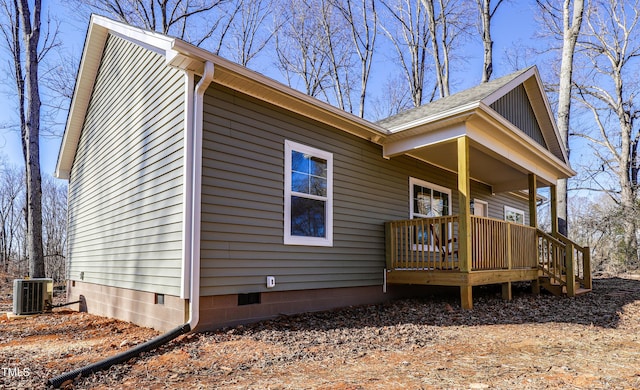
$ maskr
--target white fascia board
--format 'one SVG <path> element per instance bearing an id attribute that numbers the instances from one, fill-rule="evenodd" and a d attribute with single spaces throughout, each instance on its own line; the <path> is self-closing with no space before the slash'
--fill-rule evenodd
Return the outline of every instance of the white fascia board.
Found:
<path id="1" fill-rule="evenodd" d="M 578 174 L 566 163 L 562 161 L 552 153 L 536 142 L 506 119 L 487 106 L 481 105 L 481 110 L 478 111 L 478 117 L 486 121 L 492 122 L 496 122 L 500 125 L 494 127 L 500 130 L 502 135 L 502 139 L 506 139 L 515 142 L 519 145 L 528 149 L 532 149 L 532 152 L 549 162 L 549 164 L 554 166 L 559 170 L 571 176 Z"/>
<path id="2" fill-rule="evenodd" d="M 423 132 L 410 137 L 404 138 L 394 141 L 388 142 L 383 145 L 383 157 L 388 158 L 407 153 L 417 149 L 455 139 L 462 136 L 466 135 L 467 130 L 464 123 L 459 123 L 459 124 L 427 132 Z"/>
<path id="3" fill-rule="evenodd" d="M 441 112 L 433 115 L 420 118 L 389 129 L 387 130 L 392 134 L 397 134 L 425 125 L 448 119 L 456 117 L 462 117 L 466 114 L 471 112 L 478 107 L 479 102 L 473 102 L 468 104 L 456 107 L 453 109 Z"/>
<path id="4" fill-rule="evenodd" d="M 68 179 L 74 158 L 90 100 L 108 34 L 112 34 L 133 42 L 147 49 L 167 57 L 172 55 L 172 48 L 174 39 L 161 34 L 136 28 L 98 15 L 92 14 L 86 37 L 73 95 L 70 106 L 62 141 L 60 147 L 55 172 L 56 178 Z"/>
<path id="5" fill-rule="evenodd" d="M 84 44 L 83 52 L 76 79 L 73 96 L 71 101 L 66 124 L 62 140 L 59 151 L 55 172 L 56 177 L 62 179 L 68 179 L 71 167 L 79 139 L 81 130 L 85 117 L 101 58 L 104 45 L 108 32 L 106 29 L 93 23 L 93 15 L 92 20 L 89 25 Z"/>
<path id="6" fill-rule="evenodd" d="M 173 43 L 176 39 L 159 33 L 134 27 L 99 15 L 94 14 L 91 18 L 91 24 L 98 25 L 106 29 L 111 33 L 120 37 L 126 40 L 132 41 L 149 50 L 165 55 L 166 52 L 171 50 Z"/>
<path id="7" fill-rule="evenodd" d="M 467 134 L 469 138 L 486 148 L 519 166 L 528 172 L 535 174 L 548 182 L 554 183 L 563 176 L 571 177 L 576 173 L 550 153 L 537 145 L 530 142 L 518 136 L 509 130 L 496 132 L 488 132 L 484 131 L 477 126 L 470 126 L 467 130 Z M 499 129 L 501 127 L 493 127 Z"/>
<path id="8" fill-rule="evenodd" d="M 488 107 L 502 97 L 522 83 L 529 94 L 530 86 L 526 84 L 528 80 L 533 79 L 535 84 L 536 93 L 539 98 L 535 102 L 531 102 L 531 98 L 529 97 L 530 102 L 537 117 L 540 114 L 546 116 L 551 125 L 553 134 L 543 133 L 545 139 L 549 136 L 555 137 L 554 142 L 559 144 L 561 153 L 565 162 L 569 162 L 566 148 L 561 141 L 556 123 L 546 94 L 542 86 L 542 81 L 537 66 L 533 66 L 512 80 L 501 88 L 482 100 L 481 106 Z"/>
<path id="9" fill-rule="evenodd" d="M 482 99 L 482 103 L 488 106 L 492 104 L 524 82 L 536 73 L 536 66 L 532 66 L 526 70 L 495 91 L 489 95 Z"/>

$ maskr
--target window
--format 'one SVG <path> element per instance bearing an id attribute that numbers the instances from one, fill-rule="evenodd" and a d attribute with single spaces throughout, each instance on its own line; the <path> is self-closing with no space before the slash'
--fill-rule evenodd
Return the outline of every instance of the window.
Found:
<path id="1" fill-rule="evenodd" d="M 285 145 L 285 200 L 284 243 L 294 245 L 332 246 L 332 234 L 333 196 L 332 191 L 333 157 L 331 153 L 286 140 Z"/>
<path id="2" fill-rule="evenodd" d="M 431 183 L 414 178 L 410 178 L 410 219 L 421 218 L 438 217 L 451 215 L 451 190 Z M 414 243 L 414 251 L 421 247 L 421 250 L 436 251 L 440 250 L 439 246 L 435 244 L 437 237 L 451 237 L 451 224 L 443 224 L 440 226 L 432 225 L 424 230 L 417 228 L 412 232 Z"/>
<path id="3" fill-rule="evenodd" d="M 505 220 L 506 221 L 525 225 L 525 215 L 524 211 L 514 208 L 508 206 L 504 206 Z"/>
<path id="4" fill-rule="evenodd" d="M 443 187 L 414 178 L 410 178 L 410 190 L 411 202 L 410 207 L 411 219 L 416 218 L 435 217 L 451 215 L 451 190 L 447 188 Z"/>

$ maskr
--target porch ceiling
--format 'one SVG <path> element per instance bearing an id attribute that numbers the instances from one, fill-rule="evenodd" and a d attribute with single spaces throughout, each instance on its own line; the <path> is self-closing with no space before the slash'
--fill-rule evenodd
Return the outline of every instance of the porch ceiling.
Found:
<path id="1" fill-rule="evenodd" d="M 529 171 L 504 157 L 493 152 L 475 141 L 471 140 L 469 149 L 470 173 L 471 178 L 491 186 L 495 192 L 523 190 L 528 190 L 528 177 Z M 455 139 L 429 145 L 412 151 L 408 154 L 415 158 L 419 159 L 453 172 L 457 172 L 457 148 Z M 539 177 L 539 186 L 544 187 L 552 183 Z"/>

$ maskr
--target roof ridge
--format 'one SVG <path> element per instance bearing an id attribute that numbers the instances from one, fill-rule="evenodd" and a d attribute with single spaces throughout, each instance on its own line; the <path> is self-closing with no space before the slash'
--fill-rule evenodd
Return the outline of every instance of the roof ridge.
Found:
<path id="1" fill-rule="evenodd" d="M 535 65 L 517 71 L 507 75 L 482 83 L 431 102 L 422 105 L 418 107 L 412 108 L 378 121 L 375 123 L 388 129 L 393 128 L 418 119 L 424 117 L 465 105 L 480 101 L 489 96 L 513 80 L 535 67 Z"/>

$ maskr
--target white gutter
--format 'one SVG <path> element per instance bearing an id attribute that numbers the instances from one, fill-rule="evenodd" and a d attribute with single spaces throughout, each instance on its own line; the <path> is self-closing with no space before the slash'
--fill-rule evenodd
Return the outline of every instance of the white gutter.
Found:
<path id="1" fill-rule="evenodd" d="M 193 331 L 196 327 L 199 321 L 200 283 L 200 253 L 201 199 L 202 151 L 203 125 L 203 108 L 204 94 L 213 79 L 214 71 L 214 64 L 208 61 L 204 65 L 204 72 L 201 79 L 195 87 L 193 94 L 192 106 L 193 110 L 192 123 L 188 119 L 185 125 L 193 127 L 190 135 L 188 128 L 185 133 L 189 139 L 185 139 L 185 146 L 188 142 L 189 149 L 185 150 L 186 160 L 185 172 L 187 168 L 191 171 L 185 177 L 185 182 L 189 181 L 191 185 L 185 194 L 185 208 L 187 207 L 186 203 L 190 203 L 190 210 L 185 215 L 185 222 L 190 219 L 190 225 L 185 231 L 184 236 L 185 240 L 183 244 L 187 250 L 185 254 L 185 267 L 189 262 L 190 270 L 189 284 L 185 283 L 182 288 L 189 286 L 189 318 L 187 322 Z M 186 105 L 188 105 L 190 98 L 188 92 Z M 191 74 L 191 85 L 193 85 L 193 78 Z"/>

